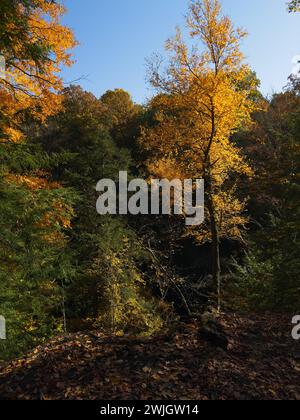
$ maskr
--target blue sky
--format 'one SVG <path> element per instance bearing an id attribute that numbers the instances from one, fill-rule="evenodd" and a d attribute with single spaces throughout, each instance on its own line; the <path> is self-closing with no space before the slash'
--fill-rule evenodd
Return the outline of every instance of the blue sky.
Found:
<path id="1" fill-rule="evenodd" d="M 79 82 L 86 90 L 91 91 L 98 97 L 109 89 L 122 88 L 130 92 L 136 102 L 144 102 L 152 93 L 146 81 L 145 59 L 155 52 L 162 52 L 165 40 L 174 34 L 175 26 L 184 24 L 184 16 L 187 10 L 188 0 L 63 0 L 69 11 L 64 19 L 65 23 L 72 28 L 80 44 L 75 51 L 76 64 L 69 70 L 64 71 L 64 81 L 72 81 L 84 76 L 84 79 Z M 230 16 L 236 25 L 241 26 L 249 32 L 248 38 L 243 42 L 242 49 L 247 57 L 247 61 L 256 72 L 262 83 L 262 91 L 267 95 L 281 90 L 293 68 L 292 60 L 296 55 L 300 55 L 300 14 L 289 15 L 286 10 L 286 0 L 222 0 L 223 11 Z"/>

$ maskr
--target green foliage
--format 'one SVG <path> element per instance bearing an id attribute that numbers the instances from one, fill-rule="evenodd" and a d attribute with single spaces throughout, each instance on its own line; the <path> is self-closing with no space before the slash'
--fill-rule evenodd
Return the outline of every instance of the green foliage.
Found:
<path id="1" fill-rule="evenodd" d="M 69 160 L 64 164 L 59 164 L 52 175 L 78 192 L 81 198 L 75 207 L 75 217 L 70 235 L 70 241 L 75 257 L 73 262 L 76 267 L 76 277 L 67 290 L 67 316 L 71 329 L 84 328 L 98 328 L 120 333 L 129 331 L 140 334 L 148 334 L 155 331 L 163 324 L 156 309 L 157 305 L 150 295 L 145 296 L 145 284 L 140 267 L 147 258 L 134 231 L 129 228 L 127 219 L 110 216 L 105 217 L 97 215 L 96 208 L 97 195 L 95 189 L 97 182 L 102 178 L 118 179 L 120 170 L 126 170 L 130 173 L 133 162 L 128 149 L 117 146 L 111 135 L 111 128 L 126 122 L 134 107 L 128 94 L 122 91 L 109 92 L 99 101 L 93 95 L 74 86 L 64 91 L 64 111 L 50 121 L 46 132 L 41 135 L 45 149 L 50 153 L 69 155 Z"/>
<path id="2" fill-rule="evenodd" d="M 106 122 L 110 128 L 119 126 L 123 124 L 135 114 L 138 108 L 133 102 L 129 93 L 121 89 L 117 89 L 113 91 L 107 91 L 101 98 L 101 102 L 105 108 Z"/>
<path id="3" fill-rule="evenodd" d="M 42 190 L 32 191 L 26 187 L 9 182 L 2 176 L 0 182 L 0 243 L 0 313 L 7 319 L 8 339 L 0 344 L 0 359 L 16 356 L 46 339 L 61 328 L 62 322 L 62 295 L 61 282 L 72 278 L 72 268 L 68 261 L 63 227 L 58 221 L 62 216 L 61 210 L 56 216 L 52 207 L 58 202 L 68 203 L 64 211 L 63 217 L 70 218 L 69 209 L 73 199 L 73 193 L 59 189 L 51 191 Z M 49 224 L 44 222 L 51 214 L 58 222 Z"/>
<path id="4" fill-rule="evenodd" d="M 125 147 L 130 150 L 134 157 L 138 153 L 136 149 L 137 145 L 136 140 L 140 133 L 140 124 L 144 111 L 143 107 L 134 103 L 130 95 L 122 89 L 115 89 L 117 90 L 107 92 L 101 97 L 101 101 L 104 111 L 105 123 L 110 132 L 111 135 L 116 144 L 121 147 Z"/>
<path id="5" fill-rule="evenodd" d="M 227 304 L 235 310 L 252 311 L 264 311 L 271 308 L 274 309 L 275 297 L 275 290 L 273 286 L 273 279 L 274 269 L 272 261 L 263 261 L 259 258 L 263 257 L 251 251 L 251 253 L 247 254 L 242 264 L 241 264 L 234 260 L 232 278 L 230 283 L 227 287 L 226 294 L 226 298 Z"/>
<path id="6" fill-rule="evenodd" d="M 234 262 L 233 267 L 232 281 L 227 291 L 227 302 L 237 310 L 257 311 L 290 312 L 296 312 L 300 304 L 300 287 L 299 276 L 300 266 L 298 257 L 300 248 L 298 238 L 294 233 L 289 241 L 284 223 L 279 219 L 274 219 L 274 223 L 270 232 L 265 232 L 257 237 L 257 243 L 252 243 L 251 250 L 246 256 L 242 263 Z M 275 237 L 280 232 L 285 234 L 283 238 Z"/>
<path id="7" fill-rule="evenodd" d="M 43 60 L 48 59 L 49 52 L 48 45 L 45 45 L 43 40 L 39 39 L 33 47 L 30 37 L 32 36 L 28 23 L 28 17 L 31 11 L 36 10 L 38 6 L 38 2 L 34 0 L 2 0 L 1 3 L 0 39 L 0 52 L 9 57 L 15 57 L 17 46 L 22 45 L 22 58 L 31 59 L 42 64 Z M 26 12 L 21 12 L 23 7 Z"/>
<path id="8" fill-rule="evenodd" d="M 135 233 L 129 229 L 125 222 L 116 218 L 108 217 L 103 219 L 97 233 L 89 236 L 93 240 L 94 253 L 93 257 L 85 269 L 85 275 L 87 279 L 94 279 L 94 293 L 89 294 L 93 301 L 90 308 L 94 308 L 94 325 L 98 328 L 115 332 L 129 332 L 137 334 L 148 334 L 154 332 L 162 326 L 162 321 L 155 311 L 156 304 L 148 293 L 148 300 L 144 292 L 145 284 L 139 265 L 147 258 L 144 254 Z"/>
<path id="9" fill-rule="evenodd" d="M 299 295 L 300 287 L 299 274 L 300 270 L 299 259 L 300 248 L 299 237 L 300 230 L 299 215 L 300 187 L 299 183 L 300 163 L 300 101 L 298 84 L 295 79 L 286 92 L 275 96 L 266 110 L 256 115 L 256 125 L 251 133 L 245 134 L 248 142 L 245 150 L 251 160 L 256 171 L 255 175 L 247 189 L 251 196 L 250 212 L 254 221 L 250 235 L 250 251 L 242 265 L 235 264 L 235 276 L 236 286 L 234 295 L 241 298 L 241 306 L 278 311 L 296 311 L 300 304 Z"/>

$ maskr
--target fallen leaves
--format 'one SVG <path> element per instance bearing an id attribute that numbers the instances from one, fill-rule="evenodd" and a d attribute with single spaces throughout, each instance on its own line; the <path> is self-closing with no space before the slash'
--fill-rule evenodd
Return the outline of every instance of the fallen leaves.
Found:
<path id="1" fill-rule="evenodd" d="M 155 337 L 151 339 L 141 339 L 129 337 L 107 337 L 96 332 L 77 334 L 56 338 L 43 347 L 39 347 L 26 357 L 2 366 L 0 373 L 0 395 L 1 399 L 50 400 L 86 400 L 197 400 L 300 399 L 299 345 L 290 338 L 289 320 L 279 317 L 275 321 L 271 316 L 246 318 L 233 315 L 223 315 L 221 323 L 231 341 L 230 350 L 226 352 L 217 348 L 200 338 L 198 324 L 180 326 L 174 337 Z"/>

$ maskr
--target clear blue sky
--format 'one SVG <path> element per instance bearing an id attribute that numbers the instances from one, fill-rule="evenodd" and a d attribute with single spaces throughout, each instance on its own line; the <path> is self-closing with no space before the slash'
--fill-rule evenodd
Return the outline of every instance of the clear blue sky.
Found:
<path id="1" fill-rule="evenodd" d="M 109 89 L 122 88 L 130 92 L 136 102 L 144 102 L 147 97 L 151 96 L 151 91 L 146 83 L 145 58 L 156 52 L 161 52 L 166 39 L 173 35 L 175 26 L 184 24 L 184 16 L 187 10 L 188 0 L 63 0 L 69 11 L 63 21 L 73 29 L 76 37 L 80 44 L 75 51 L 76 64 L 71 69 L 64 72 L 64 77 L 67 82 L 83 76 L 87 78 L 79 82 L 84 88 L 99 96 Z M 235 24 L 244 28 L 249 32 L 249 37 L 244 42 L 242 48 L 247 57 L 247 61 L 257 73 L 262 82 L 262 89 L 265 95 L 281 90 L 293 68 L 292 61 L 293 57 L 300 54 L 300 14 L 289 15 L 286 10 L 286 0 L 222 0 L 224 12 L 231 17 Z"/>

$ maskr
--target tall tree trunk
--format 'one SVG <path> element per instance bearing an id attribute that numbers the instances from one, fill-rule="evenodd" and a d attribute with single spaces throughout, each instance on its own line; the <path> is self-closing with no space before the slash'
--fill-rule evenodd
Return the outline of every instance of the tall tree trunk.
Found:
<path id="1" fill-rule="evenodd" d="M 220 313 L 221 307 L 221 274 L 220 251 L 220 242 L 218 224 L 216 216 L 213 194 L 211 173 L 209 168 L 206 172 L 205 178 L 206 200 L 210 218 L 210 226 L 212 241 L 212 268 L 213 280 L 216 287 L 217 293 L 217 300 L 218 310 Z"/>

